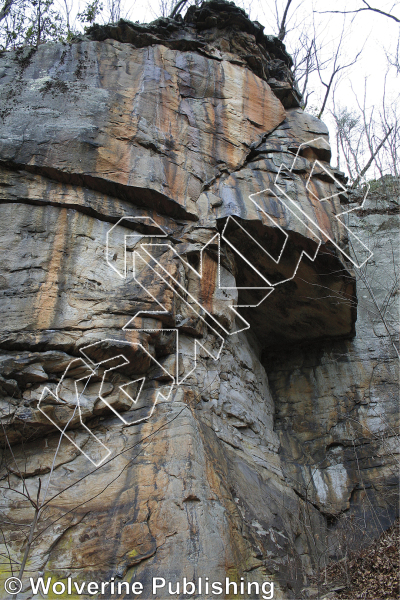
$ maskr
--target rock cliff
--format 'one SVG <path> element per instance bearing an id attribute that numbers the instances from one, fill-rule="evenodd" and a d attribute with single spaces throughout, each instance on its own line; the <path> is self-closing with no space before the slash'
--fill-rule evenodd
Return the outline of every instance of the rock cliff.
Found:
<path id="1" fill-rule="evenodd" d="M 274 581 L 276 598 L 310 597 L 309 576 L 339 552 L 339 541 L 361 530 L 372 537 L 391 525 L 396 515 L 396 350 L 391 339 L 395 325 L 392 305 L 398 288 L 392 251 L 399 218 L 369 205 L 341 220 L 335 216 L 351 207 L 342 174 L 331 167 L 327 127 L 301 110 L 285 47 L 230 2 L 214 0 L 189 9 L 184 19 L 161 19 L 147 26 L 127 22 L 95 27 L 69 44 L 47 44 L 0 55 L 1 124 L 0 129 L 1 270 L 0 399 L 3 444 L 1 501 L 3 518 L 3 550 L 18 573 L 35 510 L 27 495 L 47 502 L 35 527 L 19 598 L 33 598 L 27 579 L 40 573 L 60 580 L 137 580 L 149 591 L 153 576 L 175 582 L 208 577 L 210 581 Z M 11 571 L 7 565 L 1 574 L 5 581 Z"/>

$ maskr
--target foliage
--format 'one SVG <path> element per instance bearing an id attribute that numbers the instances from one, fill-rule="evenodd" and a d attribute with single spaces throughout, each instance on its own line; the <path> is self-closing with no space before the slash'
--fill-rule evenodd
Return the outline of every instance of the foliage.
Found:
<path id="1" fill-rule="evenodd" d="M 0 37 L 0 46 L 2 49 L 15 48 L 24 43 L 27 26 L 25 15 L 26 0 L 19 0 L 13 3 L 10 11 L 1 24 Z"/>
<path id="2" fill-rule="evenodd" d="M 92 2 L 88 2 L 85 7 L 84 11 L 83 11 L 77 15 L 78 20 L 84 23 L 90 23 L 90 24 L 94 23 L 96 19 L 99 15 L 103 9 L 103 3 L 99 0 L 93 0 Z"/>
<path id="3" fill-rule="evenodd" d="M 1 23 L 0 36 L 0 49 L 15 49 L 24 45 L 28 45 L 37 46 L 41 43 L 49 41 L 59 41 L 67 34 L 65 20 L 61 13 L 56 7 L 54 0 L 17 0 L 12 3 L 10 11 Z"/>

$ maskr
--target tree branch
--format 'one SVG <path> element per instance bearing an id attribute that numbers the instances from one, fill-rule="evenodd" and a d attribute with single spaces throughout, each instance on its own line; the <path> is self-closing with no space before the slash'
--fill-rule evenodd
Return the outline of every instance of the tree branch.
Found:
<path id="1" fill-rule="evenodd" d="M 393 128 L 391 127 L 383 139 L 373 153 L 372 153 L 370 158 L 365 166 L 359 174 L 352 185 L 352 189 L 356 188 L 360 181 L 362 177 L 363 177 L 370 167 L 376 156 L 388 138 L 391 133 Z"/>
<path id="2" fill-rule="evenodd" d="M 356 56 L 351 62 L 347 64 L 342 66 L 337 64 L 338 62 L 342 40 L 343 32 L 338 45 L 334 59 L 333 70 L 328 83 L 325 83 L 322 79 L 319 65 L 318 67 L 318 72 L 320 80 L 326 89 L 326 91 L 320 111 L 318 115 L 318 119 L 321 119 L 323 113 L 325 109 L 326 105 L 332 86 L 333 82 L 335 78 L 339 72 L 352 66 L 356 63 L 362 51 L 361 49 Z"/>
<path id="3" fill-rule="evenodd" d="M 353 14 L 362 12 L 367 11 L 372 11 L 392 19 L 396 22 L 400 24 L 400 19 L 393 15 L 377 8 L 372 7 L 364 0 L 361 1 L 367 6 L 355 10 L 347 11 L 313 11 L 319 14 Z"/>
<path id="4" fill-rule="evenodd" d="M 171 18 L 175 18 L 181 11 L 185 5 L 186 3 L 187 5 L 188 0 L 179 0 L 171 12 L 170 17 Z"/>
<path id="5" fill-rule="evenodd" d="M 288 12 L 292 0 L 288 0 L 286 5 L 280 25 L 279 32 L 277 38 L 281 41 L 283 40 L 286 34 L 286 30 L 285 26 Z"/>
<path id="6" fill-rule="evenodd" d="M 10 11 L 14 0 L 6 0 L 0 12 L 0 21 L 1 21 L 5 18 L 6 18 Z"/>

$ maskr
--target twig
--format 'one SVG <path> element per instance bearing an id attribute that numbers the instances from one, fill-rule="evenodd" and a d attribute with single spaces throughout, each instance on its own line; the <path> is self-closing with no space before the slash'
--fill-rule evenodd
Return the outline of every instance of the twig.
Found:
<path id="1" fill-rule="evenodd" d="M 400 19 L 393 15 L 377 8 L 372 7 L 364 0 L 361 1 L 367 6 L 354 10 L 346 11 L 313 11 L 322 14 L 353 14 L 362 12 L 367 11 L 372 11 L 392 19 L 396 22 L 400 24 Z"/>

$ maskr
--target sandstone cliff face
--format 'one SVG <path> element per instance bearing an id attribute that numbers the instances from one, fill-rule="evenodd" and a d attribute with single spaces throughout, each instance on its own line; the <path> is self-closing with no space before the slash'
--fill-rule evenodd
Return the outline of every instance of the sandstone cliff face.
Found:
<path id="1" fill-rule="evenodd" d="M 369 280 L 377 302 L 391 306 L 394 276 L 390 239 L 398 229 L 397 217 L 374 212 L 352 217 L 351 228 L 375 253 L 367 268 L 368 282 L 358 281 L 348 255 L 355 240 L 335 217 L 346 199 L 341 174 L 331 169 L 327 127 L 300 109 L 285 48 L 229 3 L 214 0 L 202 8 L 189 10 L 184 22 L 161 20 L 148 27 L 127 23 L 97 28 L 70 44 L 46 45 L 0 56 L 1 126 L 0 130 L 1 270 L 0 401 L 4 449 L 2 497 L 4 552 L 18 563 L 23 555 L 26 526 L 32 522 L 33 508 L 20 491 L 36 496 L 40 478 L 43 494 L 54 462 L 46 499 L 53 498 L 39 519 L 24 578 L 42 573 L 61 579 L 137 579 L 149 588 L 152 577 L 224 580 L 275 581 L 275 598 L 300 598 L 312 569 L 334 552 L 342 514 L 365 519 L 361 529 L 376 531 L 392 522 L 397 508 L 388 493 L 395 488 L 396 366 L 388 333 L 393 327 L 389 308 L 384 321 L 370 301 Z M 95 365 L 113 358 L 114 372 Z M 120 387 L 126 385 L 136 399 L 134 404 Z M 20 598 L 34 597 L 26 585 Z M 59 446 L 59 429 L 68 428 Z"/>

